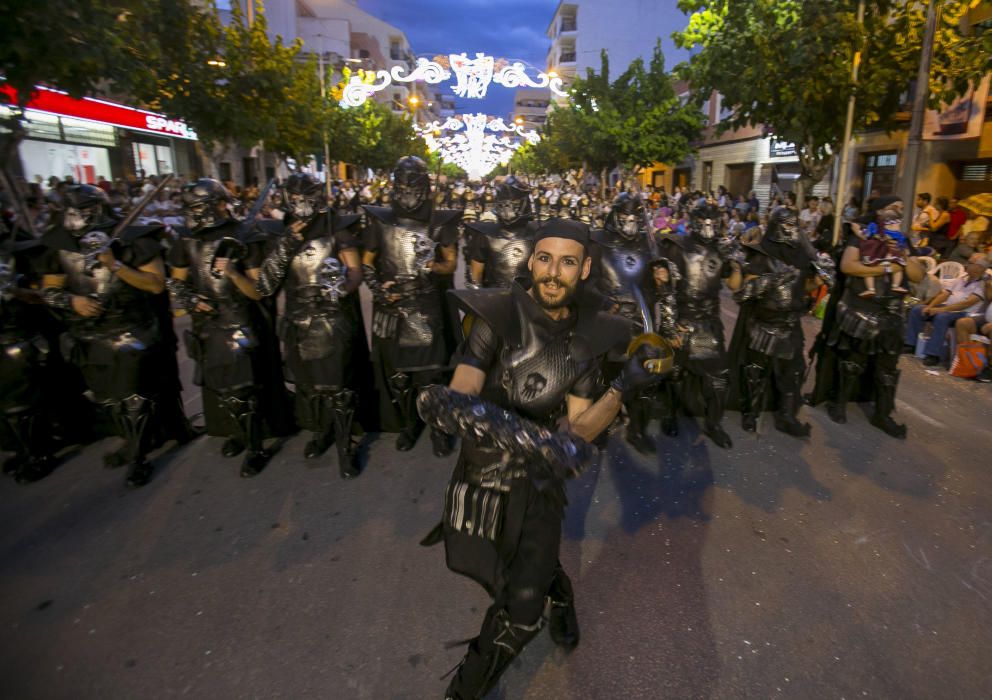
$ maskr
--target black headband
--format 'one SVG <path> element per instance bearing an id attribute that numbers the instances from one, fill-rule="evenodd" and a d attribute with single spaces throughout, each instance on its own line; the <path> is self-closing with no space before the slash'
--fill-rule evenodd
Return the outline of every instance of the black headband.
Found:
<path id="1" fill-rule="evenodd" d="M 562 238 L 575 241 L 588 248 L 590 237 L 590 231 L 587 224 L 570 219 L 556 218 L 551 218 L 543 222 L 539 222 L 534 238 L 535 245 L 541 240 L 547 238 Z"/>

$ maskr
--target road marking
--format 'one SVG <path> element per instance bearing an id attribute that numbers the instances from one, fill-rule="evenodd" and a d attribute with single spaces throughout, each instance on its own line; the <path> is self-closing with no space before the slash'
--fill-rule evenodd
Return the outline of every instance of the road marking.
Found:
<path id="1" fill-rule="evenodd" d="M 939 428 L 946 428 L 944 424 L 920 411 L 905 401 L 897 400 L 896 402 L 899 412 L 905 411 L 922 420 L 932 426 Z"/>

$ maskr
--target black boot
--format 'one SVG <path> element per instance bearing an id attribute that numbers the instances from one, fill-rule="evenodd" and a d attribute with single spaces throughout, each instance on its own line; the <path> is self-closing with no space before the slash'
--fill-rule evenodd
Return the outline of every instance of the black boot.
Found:
<path id="1" fill-rule="evenodd" d="M 504 671 L 521 652 L 528 642 L 538 634 L 543 624 L 543 617 L 531 625 L 516 624 L 512 623 L 506 610 L 502 609 L 494 614 L 488 612 L 479 636 L 470 643 L 469 648 L 446 691 L 445 698 L 452 700 L 481 700 L 495 687 Z"/>
<path id="2" fill-rule="evenodd" d="M 120 401 L 115 408 L 118 424 L 125 440 L 126 452 L 126 462 L 129 466 L 124 483 L 130 488 L 138 488 L 147 484 L 151 480 L 152 467 L 145 457 L 149 450 L 148 441 L 149 431 L 155 408 L 155 402 L 150 398 L 135 394 Z"/>
<path id="3" fill-rule="evenodd" d="M 238 456 L 244 451 L 245 447 L 244 443 L 237 437 L 232 436 L 227 438 L 223 444 L 221 450 L 222 457 L 231 458 Z"/>
<path id="4" fill-rule="evenodd" d="M 657 396 L 658 415 L 660 419 L 661 430 L 664 435 L 671 437 L 677 437 L 679 432 L 677 416 L 678 410 L 678 402 L 677 395 L 681 384 L 673 377 L 663 383 Z"/>
<path id="5" fill-rule="evenodd" d="M 357 394 L 351 390 L 345 389 L 333 395 L 333 408 L 334 430 L 337 436 L 336 442 L 340 476 L 344 479 L 356 478 L 360 473 L 359 453 L 358 446 L 352 435 L 352 431 L 355 408 L 357 404 Z"/>
<path id="6" fill-rule="evenodd" d="M 875 410 L 870 423 L 892 437 L 900 439 L 904 439 L 907 435 L 907 429 L 905 425 L 897 423 L 891 416 L 891 412 L 895 409 L 895 395 L 900 373 L 897 369 L 889 371 L 877 371 L 876 376 L 876 397 Z"/>
<path id="7" fill-rule="evenodd" d="M 775 428 L 779 431 L 795 437 L 804 438 L 810 436 L 811 428 L 810 423 L 801 423 L 796 416 L 802 401 L 798 392 L 782 393 L 779 409 L 775 414 Z"/>
<path id="8" fill-rule="evenodd" d="M 648 437 L 645 432 L 650 415 L 648 407 L 648 397 L 638 396 L 627 403 L 628 423 L 626 434 L 626 439 L 639 453 L 647 455 L 655 452 L 656 448 L 653 440 Z"/>
<path id="9" fill-rule="evenodd" d="M 452 436 L 433 428 L 432 427 L 430 437 L 434 456 L 441 458 L 448 456 L 453 452 L 456 439 Z"/>
<path id="10" fill-rule="evenodd" d="M 757 432 L 758 422 L 764 406 L 767 383 L 765 368 L 757 363 L 749 363 L 742 368 L 744 397 L 742 395 L 742 429 L 747 432 Z"/>
<path id="11" fill-rule="evenodd" d="M 407 427 L 398 435 L 396 442 L 396 449 L 399 451 L 409 451 L 414 447 L 425 427 L 424 423 L 418 420 L 414 424 Z"/>
<path id="12" fill-rule="evenodd" d="M 561 567 L 560 562 L 557 567 L 548 597 L 549 607 L 548 621 L 549 633 L 555 644 L 567 651 L 571 651 L 576 648 L 580 640 L 580 632 L 574 602 L 574 593 L 570 580 Z"/>
<path id="13" fill-rule="evenodd" d="M 722 371 L 715 375 L 707 376 L 704 381 L 704 391 L 706 391 L 706 413 L 703 432 L 718 446 L 725 449 L 731 448 L 733 444 L 730 437 L 722 427 L 721 423 L 725 405 L 727 392 L 729 385 L 729 371 Z"/>
<path id="14" fill-rule="evenodd" d="M 257 411 L 257 399 L 253 396 L 242 397 L 231 395 L 222 397 L 221 402 L 235 422 L 238 432 L 236 439 L 247 451 L 243 459 L 240 474 L 244 478 L 254 477 L 264 469 L 271 456 L 263 447 L 261 418 Z"/>
<path id="15" fill-rule="evenodd" d="M 9 431 L 17 442 L 16 454 L 4 463 L 4 472 L 13 476 L 18 483 L 31 483 L 39 480 L 51 473 L 56 463 L 50 445 L 50 436 L 42 434 L 43 426 L 40 415 L 32 409 L 7 413 L 5 418 Z"/>
<path id="16" fill-rule="evenodd" d="M 828 404 L 827 408 L 830 419 L 839 424 L 845 424 L 847 420 L 846 406 L 848 402 L 855 398 L 864 368 L 862 364 L 845 360 L 839 362 L 840 373 L 839 384 L 836 400 Z"/>
<path id="17" fill-rule="evenodd" d="M 305 445 L 303 453 L 305 459 L 315 459 L 323 455 L 334 442 L 335 438 L 333 407 L 333 394 L 316 391 L 307 396 L 311 417 L 311 424 L 315 428 L 312 439 Z"/>

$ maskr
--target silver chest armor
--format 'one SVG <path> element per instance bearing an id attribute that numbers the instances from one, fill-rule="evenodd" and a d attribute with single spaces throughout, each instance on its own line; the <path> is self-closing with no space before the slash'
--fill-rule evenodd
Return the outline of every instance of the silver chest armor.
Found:
<path id="1" fill-rule="evenodd" d="M 381 246 L 376 261 L 376 267 L 382 282 L 394 281 L 399 285 L 409 285 L 412 289 L 397 291 L 410 291 L 418 293 L 433 291 L 433 284 L 425 268 L 430 261 L 434 259 L 436 243 L 431 237 L 429 223 L 399 217 L 394 225 L 379 221 L 376 225 L 381 226 Z"/>
<path id="2" fill-rule="evenodd" d="M 335 256 L 335 242 L 326 236 L 305 241 L 292 259 L 287 275 L 287 286 L 291 289 L 297 289 L 303 287 L 320 287 L 322 281 L 319 274 L 323 266 L 324 259 Z"/>
<path id="3" fill-rule="evenodd" d="M 191 262 L 190 269 L 190 283 L 195 293 L 214 302 L 240 302 L 242 298 L 238 292 L 232 280 L 225 276 L 215 276 L 211 268 L 215 254 L 223 239 L 206 241 L 195 238 L 183 238 L 182 243 L 186 246 L 188 258 Z"/>
<path id="4" fill-rule="evenodd" d="M 717 251 L 701 247 L 697 247 L 690 251 L 684 253 L 685 268 L 684 275 L 684 281 L 685 293 L 692 298 L 717 296 L 721 290 L 723 262 Z"/>
<path id="5" fill-rule="evenodd" d="M 93 297 L 99 299 L 105 299 L 110 296 L 115 285 L 116 279 L 111 270 L 101 265 L 90 267 L 87 257 L 82 253 L 65 250 L 59 250 L 59 259 L 61 268 L 66 276 L 66 289 L 76 295 Z"/>
<path id="6" fill-rule="evenodd" d="M 619 313 L 625 317 L 639 322 L 642 320 L 638 306 L 632 290 L 643 283 L 645 274 L 648 269 L 648 253 L 638 242 L 615 239 L 611 242 L 602 244 L 600 291 L 620 306 Z"/>
<path id="7" fill-rule="evenodd" d="M 489 246 L 492 254 L 484 272 L 484 286 L 494 288 L 508 288 L 516 277 L 527 275 L 527 264 L 533 249 L 533 239 L 521 236 L 514 232 L 503 229 L 500 236 L 488 236 Z"/>

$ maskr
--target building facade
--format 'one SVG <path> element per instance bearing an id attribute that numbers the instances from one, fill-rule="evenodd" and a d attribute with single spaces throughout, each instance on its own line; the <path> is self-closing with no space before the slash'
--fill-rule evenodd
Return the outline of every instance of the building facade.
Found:
<path id="1" fill-rule="evenodd" d="M 686 56 L 685 52 L 675 47 L 670 35 L 683 27 L 685 16 L 677 7 L 677 0 L 590 0 L 561 0 L 545 33 L 551 43 L 546 59 L 546 69 L 556 73 L 566 81 L 576 76 L 585 76 L 588 68 L 598 72 L 601 68 L 601 53 L 605 51 L 609 60 L 611 78 L 616 78 L 637 58 L 649 60 L 659 39 L 669 68 Z"/>
<path id="2" fill-rule="evenodd" d="M 509 115 L 511 121 L 515 122 L 518 118 L 522 119 L 522 126 L 527 130 L 540 130 L 546 122 L 548 109 L 551 102 L 551 91 L 546 88 L 519 88 L 515 90 L 513 114 Z"/>
<path id="3" fill-rule="evenodd" d="M 162 115 L 104 99 L 89 98 L 75 99 L 63 92 L 40 86 L 20 119 L 26 135 L 18 147 L 20 174 L 30 181 L 56 176 L 61 179 L 71 175 L 77 183 L 96 183 L 99 176 L 109 180 L 164 174 L 197 175 L 200 171 L 200 161 L 196 151 L 196 133 L 181 120 L 170 119 Z M 14 100 L 13 90 L 0 83 L 0 93 Z M 0 105 L 0 116 L 11 117 L 10 107 Z"/>

